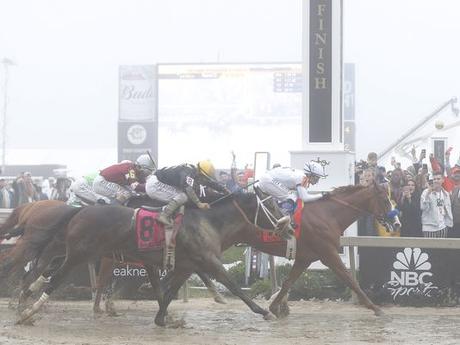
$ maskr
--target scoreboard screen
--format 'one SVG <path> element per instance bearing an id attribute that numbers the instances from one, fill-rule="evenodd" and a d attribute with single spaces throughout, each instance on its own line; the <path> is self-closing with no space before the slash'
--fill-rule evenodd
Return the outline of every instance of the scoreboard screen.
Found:
<path id="1" fill-rule="evenodd" d="M 254 151 L 268 151 L 272 153 L 272 162 L 278 162 L 284 165 L 289 165 L 289 151 L 298 149 L 301 142 L 302 75 L 300 63 L 268 64 L 158 64 L 159 134 L 159 161 L 162 166 L 185 162 L 193 162 L 203 159 L 211 159 L 219 169 L 230 167 L 232 149 L 237 155 L 238 164 L 241 169 L 245 163 L 252 163 Z"/>

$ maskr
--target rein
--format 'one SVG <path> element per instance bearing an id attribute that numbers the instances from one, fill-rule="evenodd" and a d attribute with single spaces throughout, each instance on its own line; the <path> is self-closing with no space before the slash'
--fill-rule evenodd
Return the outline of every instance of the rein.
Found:
<path id="1" fill-rule="evenodd" d="M 266 230 L 257 225 L 257 221 L 260 208 L 264 212 L 267 217 L 275 230 L 277 229 L 277 224 L 278 220 L 263 203 L 271 198 L 271 195 L 264 199 L 262 201 L 256 193 L 257 203 L 257 208 L 255 216 L 254 222 L 251 222 L 244 211 L 243 210 L 235 200 L 232 200 L 233 203 L 238 210 L 241 214 L 245 221 L 255 227 L 256 230 Z"/>
<path id="2" fill-rule="evenodd" d="M 329 199 L 331 199 L 336 202 L 351 208 L 361 213 L 370 213 L 368 211 L 358 207 L 350 203 L 337 198 L 333 196 L 330 196 Z"/>

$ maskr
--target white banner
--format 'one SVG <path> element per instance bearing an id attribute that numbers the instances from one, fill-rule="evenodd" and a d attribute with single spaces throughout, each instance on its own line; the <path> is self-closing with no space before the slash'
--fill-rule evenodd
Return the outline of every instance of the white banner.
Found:
<path id="1" fill-rule="evenodd" d="M 125 65 L 119 67 L 119 119 L 123 121 L 128 120 L 140 121 L 149 120 L 155 120 L 156 114 L 156 98 L 157 94 L 156 85 L 156 65 L 135 65 L 133 66 Z"/>

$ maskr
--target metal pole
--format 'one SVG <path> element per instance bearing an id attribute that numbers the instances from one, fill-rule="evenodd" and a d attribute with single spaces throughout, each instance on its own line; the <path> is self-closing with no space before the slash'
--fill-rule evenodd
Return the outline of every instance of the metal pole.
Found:
<path id="1" fill-rule="evenodd" d="M 270 255 L 269 257 L 270 267 L 270 273 L 272 289 L 272 295 L 277 292 L 278 288 L 276 271 L 275 260 L 274 256 Z"/>
<path id="2" fill-rule="evenodd" d="M 188 279 L 183 285 L 183 302 L 188 302 L 189 300 L 189 288 Z"/>
<path id="3" fill-rule="evenodd" d="M 3 99 L 4 103 L 3 102 L 2 131 L 2 169 L 1 173 L 5 174 L 6 160 L 6 136 L 7 130 L 6 132 L 7 126 L 6 127 L 7 113 L 7 105 L 8 101 L 7 97 L 8 75 L 8 67 L 9 63 L 8 63 L 4 60 L 3 59 L 4 71 L 4 95 Z"/>
<path id="4" fill-rule="evenodd" d="M 348 247 L 349 257 L 351 274 L 354 280 L 356 281 L 357 277 L 356 271 L 355 256 L 355 247 L 351 245 L 349 246 Z M 352 302 L 356 304 L 358 303 L 358 299 L 356 294 L 352 289 Z"/>

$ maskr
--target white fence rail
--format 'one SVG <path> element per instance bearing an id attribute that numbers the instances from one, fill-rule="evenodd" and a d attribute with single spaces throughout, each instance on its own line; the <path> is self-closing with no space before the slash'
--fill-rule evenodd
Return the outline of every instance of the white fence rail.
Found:
<path id="1" fill-rule="evenodd" d="M 0 208 L 0 225 L 4 223 L 5 221 L 9 216 L 13 210 L 14 209 L 4 209 Z"/>

